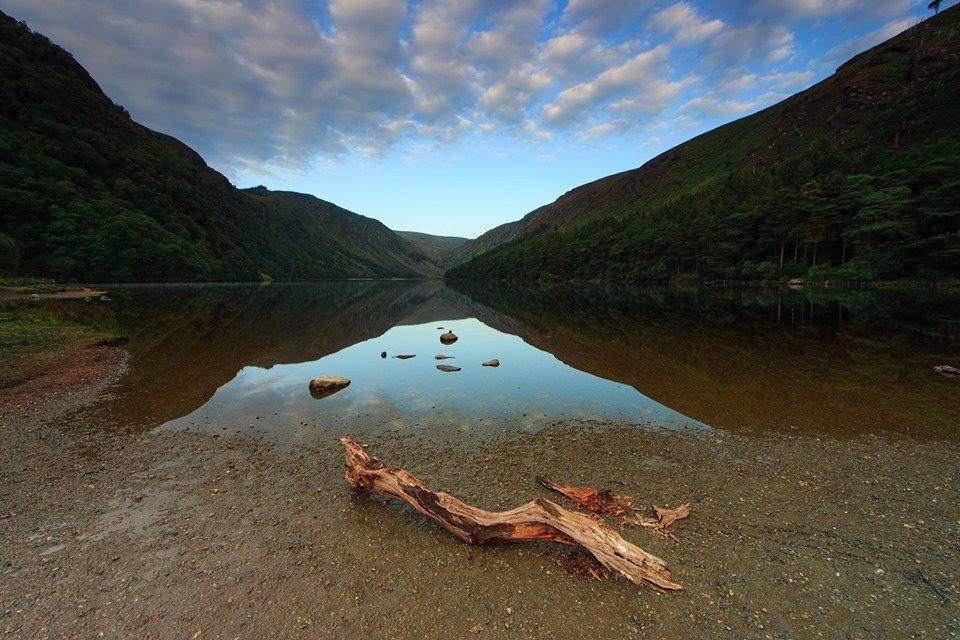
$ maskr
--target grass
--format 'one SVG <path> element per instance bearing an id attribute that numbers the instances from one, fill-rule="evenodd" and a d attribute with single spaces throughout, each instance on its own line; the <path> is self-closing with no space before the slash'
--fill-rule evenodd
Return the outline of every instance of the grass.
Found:
<path id="1" fill-rule="evenodd" d="M 23 287 L 31 285 L 51 285 L 56 284 L 54 280 L 49 278 L 27 277 L 0 276 L 0 286 L 9 287 Z"/>
<path id="2" fill-rule="evenodd" d="M 71 301 L 7 301 L 0 303 L 0 389 L 11 386 L 40 374 L 57 351 L 94 345 L 116 345 L 125 340 L 112 310 L 105 306 Z"/>

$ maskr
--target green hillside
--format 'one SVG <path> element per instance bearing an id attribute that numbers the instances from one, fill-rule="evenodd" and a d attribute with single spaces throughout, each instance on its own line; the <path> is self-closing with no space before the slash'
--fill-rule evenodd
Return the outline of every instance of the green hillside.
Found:
<path id="1" fill-rule="evenodd" d="M 406 239 L 418 247 L 429 258 L 441 264 L 450 254 L 467 243 L 469 239 L 460 237 L 444 236 L 436 236 L 420 232 L 406 231 L 395 231 L 398 235 Z"/>
<path id="2" fill-rule="evenodd" d="M 844 64 L 832 77 L 772 107 L 709 132 L 660 155 L 639 168 L 581 186 L 516 222 L 496 228 L 457 250 L 465 258 L 487 251 L 447 273 L 449 278 L 528 280 L 536 279 L 657 280 L 672 278 L 752 280 L 796 276 L 853 280 L 910 277 L 933 279 L 960 276 L 960 179 L 956 172 L 960 157 L 960 8 L 949 9 Z"/>
<path id="3" fill-rule="evenodd" d="M 241 191 L 207 165 L 199 155 L 179 141 L 136 124 L 122 107 L 113 103 L 69 53 L 0 12 L 0 273 L 18 273 L 76 281 L 184 281 L 257 280 L 264 276 L 289 280 L 430 275 L 440 270 L 418 247 L 379 223 L 308 195 L 270 192 L 263 188 Z"/>

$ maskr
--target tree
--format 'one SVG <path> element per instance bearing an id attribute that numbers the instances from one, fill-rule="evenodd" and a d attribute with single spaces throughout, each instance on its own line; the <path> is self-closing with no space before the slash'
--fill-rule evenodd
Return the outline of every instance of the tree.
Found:
<path id="1" fill-rule="evenodd" d="M 20 256 L 17 246 L 13 239 L 0 232 L 0 272 L 8 272 L 12 273 L 19 266 Z"/>

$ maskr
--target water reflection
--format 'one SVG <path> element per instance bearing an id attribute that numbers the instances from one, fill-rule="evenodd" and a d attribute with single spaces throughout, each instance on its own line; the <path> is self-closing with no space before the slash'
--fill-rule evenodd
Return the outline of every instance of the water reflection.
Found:
<path id="1" fill-rule="evenodd" d="M 268 431 L 294 441 L 324 428 L 360 421 L 368 425 L 477 429 L 494 420 L 532 429 L 546 421 L 571 417 L 678 422 L 688 419 L 740 432 L 797 429 L 842 435 L 880 431 L 945 438 L 958 438 L 958 382 L 934 374 L 931 366 L 960 361 L 960 303 L 957 296 L 935 293 L 756 290 L 701 290 L 562 287 L 445 286 L 436 282 L 358 282 L 308 285 L 136 287 L 114 290 L 112 304 L 131 339 L 131 370 L 111 400 L 95 408 L 100 421 L 135 429 L 178 427 Z M 344 375 L 354 382 L 344 391 L 320 401 L 311 399 L 306 384 L 313 376 Z M 436 353 L 449 353 L 461 372 L 437 372 Z M 462 336 L 454 346 L 440 345 L 438 325 Z M 413 360 L 380 359 L 380 352 L 418 354 Z M 479 366 L 493 357 L 502 360 L 499 370 Z"/>
<path id="2" fill-rule="evenodd" d="M 529 343 L 552 354 L 567 364 L 628 385 L 681 413 L 711 425 L 739 431 L 800 430 L 839 434 L 853 434 L 882 431 L 953 439 L 960 437 L 960 394 L 956 382 L 933 373 L 933 365 L 960 360 L 960 295 L 939 292 L 859 291 L 812 289 L 691 289 L 570 286 L 546 287 L 460 286 L 463 292 L 509 319 L 511 328 Z"/>
<path id="3" fill-rule="evenodd" d="M 211 400 L 189 416 L 169 422 L 164 428 L 230 429 L 249 422 L 249 417 L 267 413 L 266 422 L 253 425 L 285 440 L 297 439 L 300 432 L 311 433 L 317 424 L 342 430 L 355 423 L 403 428 L 440 428 L 467 431 L 483 427 L 485 420 L 502 421 L 516 428 L 534 429 L 554 419 L 653 421 L 664 425 L 691 424 L 684 416 L 647 398 L 629 386 L 612 382 L 562 364 L 549 354 L 529 346 L 517 337 L 497 331 L 474 319 L 454 320 L 439 318 L 428 323 L 394 327 L 381 336 L 357 344 L 316 361 L 265 368 L 246 367 L 229 383 L 218 389 Z M 319 374 L 333 374 L 351 379 L 350 386 L 318 402 L 306 391 L 307 381 Z M 454 357 L 445 363 L 455 363 L 460 372 L 437 371 L 434 354 L 441 352 Z M 457 344 L 441 346 L 437 321 L 461 337 Z M 494 355 L 500 355 L 502 364 L 496 369 L 480 365 Z M 381 352 L 417 355 L 411 359 L 381 358 Z"/>

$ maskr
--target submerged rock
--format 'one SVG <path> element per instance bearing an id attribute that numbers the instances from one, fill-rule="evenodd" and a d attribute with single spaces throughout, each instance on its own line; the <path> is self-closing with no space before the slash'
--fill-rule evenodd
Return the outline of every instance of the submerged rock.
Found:
<path id="1" fill-rule="evenodd" d="M 455 343 L 459 338 L 450 330 L 440 336 L 441 343 L 449 345 Z"/>
<path id="2" fill-rule="evenodd" d="M 309 388 L 312 398 L 319 399 L 326 397 L 335 393 L 350 385 L 350 380 L 346 378 L 338 376 L 319 376 L 310 381 Z"/>
<path id="3" fill-rule="evenodd" d="M 439 354 L 435 356 L 435 360 L 439 360 L 452 359 L 455 357 L 442 354 Z"/>
<path id="4" fill-rule="evenodd" d="M 394 358 L 403 360 L 412 358 L 416 357 L 415 354 L 402 354 L 394 356 Z"/>
<path id="5" fill-rule="evenodd" d="M 934 370 L 943 375 L 949 377 L 960 377 L 960 369 L 947 365 L 934 366 Z"/>
<path id="6" fill-rule="evenodd" d="M 444 372 L 456 372 L 461 371 L 461 368 L 453 366 L 447 365 L 436 365 L 437 369 Z"/>
<path id="7" fill-rule="evenodd" d="M 493 367 L 499 367 L 500 363 L 498 359 L 493 359 L 482 363 L 482 366 Z"/>

